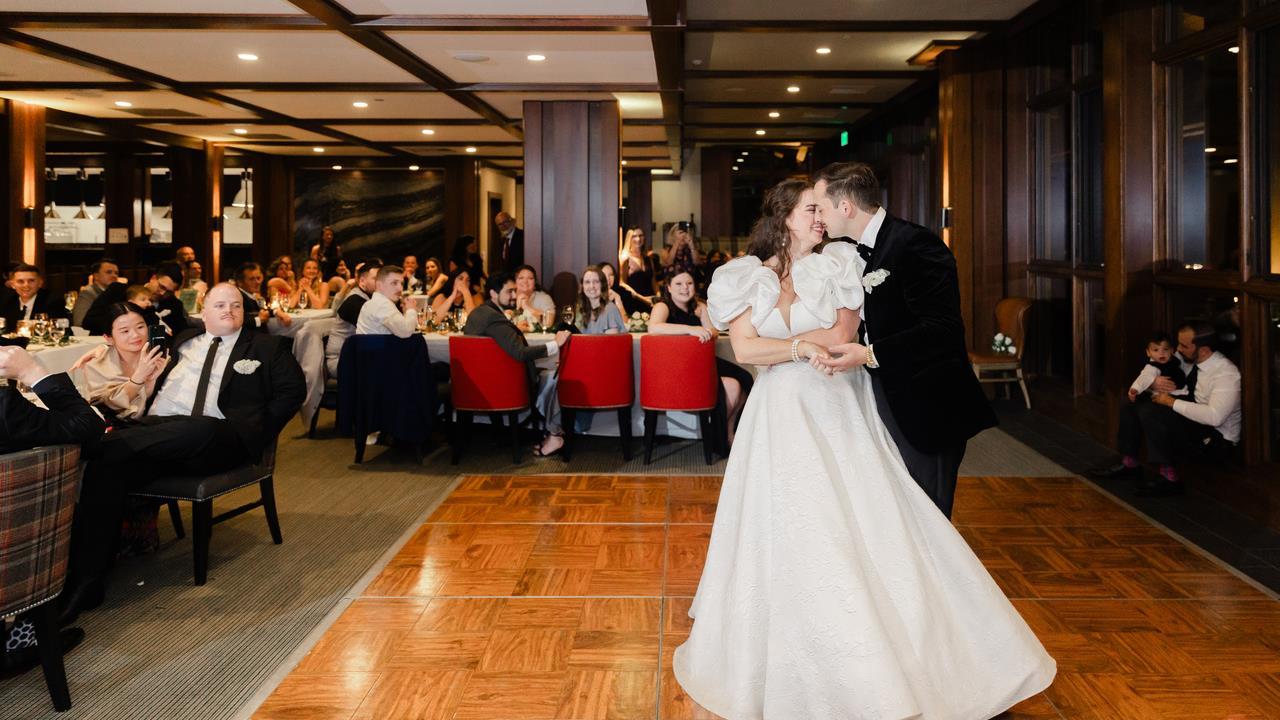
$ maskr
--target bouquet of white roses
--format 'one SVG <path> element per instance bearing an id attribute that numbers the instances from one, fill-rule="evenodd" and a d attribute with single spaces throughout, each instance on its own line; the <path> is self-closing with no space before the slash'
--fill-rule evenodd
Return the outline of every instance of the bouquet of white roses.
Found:
<path id="1" fill-rule="evenodd" d="M 647 332 L 647 328 L 650 317 L 648 312 L 638 312 L 633 313 L 627 321 L 627 328 L 628 332 L 638 333 Z"/>
<path id="2" fill-rule="evenodd" d="M 993 339 L 991 346 L 994 353 L 1003 354 L 1015 355 L 1017 350 L 1012 338 L 1004 335 L 1003 333 L 996 333 Z"/>

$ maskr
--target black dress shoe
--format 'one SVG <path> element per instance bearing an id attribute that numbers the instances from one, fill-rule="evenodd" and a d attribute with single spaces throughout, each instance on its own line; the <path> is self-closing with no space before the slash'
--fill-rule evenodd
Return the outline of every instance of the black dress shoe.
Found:
<path id="1" fill-rule="evenodd" d="M 0 677 L 8 678 L 23 674 L 35 667 L 40 666 L 39 649 L 36 644 L 16 650 L 0 653 Z M 63 628 L 60 632 L 61 647 L 64 655 L 79 644 L 85 637 L 85 631 L 79 627 Z"/>
<path id="2" fill-rule="evenodd" d="M 81 612 L 92 610 L 100 606 L 105 598 L 105 584 L 100 580 L 88 582 L 63 593 L 61 600 L 61 611 L 59 617 L 59 627 L 65 627 L 75 622 Z"/>
<path id="3" fill-rule="evenodd" d="M 1158 476 L 1144 482 L 1137 492 L 1138 495 L 1144 497 L 1169 497 L 1185 494 L 1185 487 L 1181 481 L 1170 481 L 1162 477 Z"/>
<path id="4" fill-rule="evenodd" d="M 1089 471 L 1088 476 L 1094 479 L 1103 480 L 1142 480 L 1143 476 L 1143 470 L 1141 466 L 1129 467 L 1121 463 L 1114 464 L 1116 465 L 1099 468 Z"/>

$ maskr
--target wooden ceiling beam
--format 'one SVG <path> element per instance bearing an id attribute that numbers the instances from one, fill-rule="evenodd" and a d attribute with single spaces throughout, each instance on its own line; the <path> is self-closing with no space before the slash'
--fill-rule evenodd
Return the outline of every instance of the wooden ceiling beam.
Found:
<path id="1" fill-rule="evenodd" d="M 104 123 L 99 120 L 46 107 L 46 125 L 51 128 L 58 128 L 78 133 L 83 133 L 116 141 L 138 142 L 156 145 L 183 147 L 196 150 L 203 149 L 203 141 L 197 138 L 175 134 L 151 128 L 129 126 L 124 128 Z"/>
<path id="2" fill-rule="evenodd" d="M 776 103 L 759 102 L 686 101 L 685 109 L 741 109 L 745 110 L 758 109 L 762 110 L 829 109 L 847 110 L 860 109 L 869 109 L 878 107 L 881 103 L 867 102 L 783 102 Z"/>
<path id="3" fill-rule="evenodd" d="M 685 0 L 646 0 L 648 16 L 653 27 L 650 34 L 658 80 L 672 168 L 677 174 L 681 172 L 683 159 L 684 44 Z"/>
<path id="4" fill-rule="evenodd" d="M 847 80 L 870 79 L 918 79 L 934 74 L 930 71 L 898 70 L 770 70 L 685 70 L 685 80 L 702 79 L 836 79 Z"/>
<path id="5" fill-rule="evenodd" d="M 321 125 L 400 126 L 474 126 L 489 127 L 492 123 L 483 119 L 437 119 L 395 118 L 309 118 L 295 122 L 304 122 Z M 113 117 L 101 119 L 106 124 L 130 125 L 145 124 L 165 124 L 185 126 L 214 125 L 240 125 L 247 126 L 280 124 L 277 120 L 270 118 L 227 119 L 209 118 L 156 118 L 152 117 L 122 118 Z"/>
<path id="6" fill-rule="evenodd" d="M 999 28 L 1003 22 L 990 20 L 886 20 L 862 21 L 819 19 L 805 20 L 691 20 L 686 23 L 686 32 L 733 32 L 786 33 L 804 32 L 817 33 L 893 32 L 990 32 Z"/>
<path id="7" fill-rule="evenodd" d="M 479 31 L 526 32 L 646 32 L 653 27 L 648 17 L 644 16 L 470 16 L 448 15 L 433 16 L 417 15 L 386 15 L 358 19 L 355 24 L 362 28 L 391 31 L 471 32 Z"/>

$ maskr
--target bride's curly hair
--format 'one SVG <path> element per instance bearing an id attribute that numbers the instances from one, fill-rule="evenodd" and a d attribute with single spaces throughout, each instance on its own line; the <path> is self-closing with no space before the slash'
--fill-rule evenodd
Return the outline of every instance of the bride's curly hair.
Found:
<path id="1" fill-rule="evenodd" d="M 763 197 L 760 217 L 754 223 L 751 232 L 748 253 L 765 262 L 775 256 L 779 259 L 776 271 L 781 278 L 785 278 L 789 272 L 790 256 L 790 236 L 786 223 L 786 219 L 799 202 L 803 192 L 811 188 L 811 184 L 805 180 L 792 178 L 782 181 L 768 190 Z"/>

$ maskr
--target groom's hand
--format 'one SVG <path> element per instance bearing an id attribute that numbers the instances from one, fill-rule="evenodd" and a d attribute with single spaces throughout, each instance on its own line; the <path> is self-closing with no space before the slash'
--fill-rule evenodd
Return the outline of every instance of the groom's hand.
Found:
<path id="1" fill-rule="evenodd" d="M 854 342 L 829 346 L 828 350 L 830 357 L 819 361 L 823 366 L 835 372 L 842 372 L 864 366 L 867 356 L 866 347 L 859 343 Z"/>

